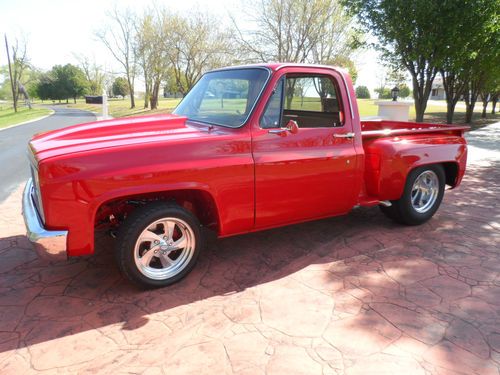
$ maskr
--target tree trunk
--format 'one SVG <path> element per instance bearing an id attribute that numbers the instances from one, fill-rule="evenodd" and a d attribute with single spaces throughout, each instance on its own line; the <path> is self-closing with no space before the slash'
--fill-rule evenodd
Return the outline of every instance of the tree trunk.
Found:
<path id="1" fill-rule="evenodd" d="M 423 122 L 425 110 L 425 106 L 424 108 L 422 103 L 421 96 L 419 96 L 418 91 L 419 90 L 418 86 L 418 84 L 416 88 L 414 83 L 413 91 L 415 111 L 416 113 L 416 122 Z"/>
<path id="2" fill-rule="evenodd" d="M 10 56 L 9 48 L 6 34 L 4 35 L 5 39 L 5 43 L 8 62 L 8 67 L 10 80 L 13 99 L 13 104 L 14 110 L 17 114 L 17 96 L 16 91 L 17 93 L 16 87 L 16 83 L 13 78 L 12 71 Z M 14 63 L 15 61 L 15 52 L 14 54 Z"/>
<path id="3" fill-rule="evenodd" d="M 491 99 L 492 105 L 492 107 L 491 114 L 495 114 L 496 106 L 498 102 L 499 96 L 498 94 L 494 95 L 493 95 Z"/>
<path id="4" fill-rule="evenodd" d="M 158 100 L 159 90 L 161 82 L 158 80 L 154 82 L 152 89 L 150 103 L 151 110 L 157 109 L 158 105 Z"/>
<path id="5" fill-rule="evenodd" d="M 144 73 L 145 89 L 144 108 L 148 108 L 151 94 L 151 84 L 148 72 L 147 73 L 147 69 L 144 69 Z"/>
<path id="6" fill-rule="evenodd" d="M 465 121 L 470 124 L 472 121 L 473 114 L 476 101 L 474 98 L 474 94 L 469 93 L 467 92 L 464 96 L 466 108 Z"/>
<path id="7" fill-rule="evenodd" d="M 66 98 L 66 104 L 70 103 L 69 102 L 68 98 Z"/>
<path id="8" fill-rule="evenodd" d="M 472 121 L 474 109 L 477 100 L 479 95 L 479 91 L 477 88 L 478 85 L 474 82 L 473 82 L 469 84 L 469 86 L 465 91 L 464 95 L 464 99 L 466 106 L 466 123 L 471 123 Z"/>
<path id="9" fill-rule="evenodd" d="M 456 104 L 453 100 L 448 101 L 448 97 L 447 100 L 447 115 L 446 113 L 447 124 L 452 124 L 453 122 L 454 113 Z"/>
<path id="10" fill-rule="evenodd" d="M 134 89 L 133 84 L 130 78 L 130 75 L 127 75 L 127 80 L 129 91 L 131 107 L 130 107 L 131 109 L 135 108 L 135 104 Z"/>
<path id="11" fill-rule="evenodd" d="M 490 98 L 490 94 L 487 92 L 482 92 L 481 95 L 480 95 L 483 107 L 482 110 L 481 118 L 486 118 L 486 116 L 487 106 Z"/>
<path id="12" fill-rule="evenodd" d="M 423 122 L 424 118 L 424 114 L 427 106 L 427 102 L 429 98 L 431 91 L 432 87 L 432 83 L 437 73 L 437 68 L 431 68 L 429 67 L 425 68 L 416 66 L 412 62 L 406 66 L 412 76 L 413 94 L 415 104 L 416 118 L 416 122 Z"/>
<path id="13" fill-rule="evenodd" d="M 464 86 L 463 82 L 459 80 L 456 73 L 448 71 L 442 70 L 440 72 L 446 96 L 447 108 L 447 123 L 452 124 L 453 122 L 454 112 L 458 101 L 463 94 Z"/>
<path id="14" fill-rule="evenodd" d="M 76 96 L 72 99 L 74 99 L 74 104 L 76 104 Z"/>
<path id="15" fill-rule="evenodd" d="M 145 79 L 145 90 L 144 105 L 144 109 L 148 108 L 149 107 L 150 93 L 150 84 Z"/>

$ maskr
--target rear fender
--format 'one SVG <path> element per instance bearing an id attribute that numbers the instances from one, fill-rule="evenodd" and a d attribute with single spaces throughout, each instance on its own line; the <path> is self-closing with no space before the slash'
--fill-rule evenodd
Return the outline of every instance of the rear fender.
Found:
<path id="1" fill-rule="evenodd" d="M 424 165 L 443 164 L 447 178 L 446 183 L 453 187 L 458 186 L 464 174 L 467 155 L 467 147 L 465 141 L 462 137 L 427 137 L 420 139 L 398 139 L 398 137 L 387 139 L 376 139 L 369 142 L 365 145 L 366 155 L 366 164 L 365 175 L 368 194 L 381 200 L 398 200 L 402 195 L 408 174 L 414 169 Z"/>

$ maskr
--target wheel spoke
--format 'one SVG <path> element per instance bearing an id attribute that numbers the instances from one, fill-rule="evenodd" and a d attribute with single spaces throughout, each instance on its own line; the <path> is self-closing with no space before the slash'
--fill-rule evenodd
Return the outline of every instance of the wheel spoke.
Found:
<path id="1" fill-rule="evenodd" d="M 163 222 L 165 234 L 169 240 L 172 239 L 175 227 L 175 223 L 172 221 L 167 221 Z"/>
<path id="2" fill-rule="evenodd" d="M 144 232 L 143 233 L 140 238 L 142 242 L 151 242 L 155 244 L 155 241 L 159 241 L 157 243 L 163 240 L 162 239 L 161 237 L 150 230 L 149 229 Z"/>
<path id="3" fill-rule="evenodd" d="M 154 250 L 148 250 L 148 251 L 144 253 L 140 259 L 141 262 L 144 267 L 149 267 L 151 260 L 155 255 L 154 252 Z"/>
<path id="4" fill-rule="evenodd" d="M 418 206 L 421 207 L 422 207 L 422 204 L 424 200 L 424 194 L 422 190 L 420 190 L 420 196 L 418 198 Z"/>
<path id="5" fill-rule="evenodd" d="M 169 267 L 173 264 L 173 260 L 169 258 L 167 254 L 160 254 L 159 258 L 163 267 L 165 268 Z"/>
<path id="6" fill-rule="evenodd" d="M 174 250 L 184 249 L 187 245 L 187 239 L 185 235 L 181 235 L 183 236 L 180 238 L 172 244 L 171 249 Z"/>
<path id="7" fill-rule="evenodd" d="M 412 195 L 411 199 L 412 203 L 414 206 L 417 205 L 418 199 L 421 194 L 421 191 L 418 189 L 416 190 L 414 195 Z"/>

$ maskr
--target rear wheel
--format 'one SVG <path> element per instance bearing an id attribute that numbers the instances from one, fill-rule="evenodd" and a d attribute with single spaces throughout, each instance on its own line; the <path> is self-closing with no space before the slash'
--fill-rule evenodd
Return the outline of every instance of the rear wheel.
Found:
<path id="1" fill-rule="evenodd" d="M 402 197 L 399 200 L 391 201 L 392 206 L 388 207 L 381 207 L 382 212 L 392 219 L 400 223 L 408 225 L 418 225 L 427 221 L 435 214 L 441 203 L 444 194 L 445 182 L 445 175 L 442 165 L 430 165 L 417 168 L 410 172 L 407 179 Z"/>
<path id="2" fill-rule="evenodd" d="M 195 264 L 202 246 L 202 235 L 199 222 L 193 214 L 180 206 L 162 203 L 153 203 L 133 212 L 122 225 L 118 234 L 118 240 L 115 253 L 121 273 L 131 281 L 139 286 L 149 288 L 166 286 L 178 281 L 189 273 Z"/>

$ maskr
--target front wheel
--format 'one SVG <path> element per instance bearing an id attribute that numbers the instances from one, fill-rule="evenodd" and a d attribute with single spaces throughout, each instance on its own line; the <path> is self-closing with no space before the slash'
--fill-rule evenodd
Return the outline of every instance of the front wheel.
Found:
<path id="1" fill-rule="evenodd" d="M 147 205 L 133 212 L 122 225 L 118 233 L 118 240 L 115 253 L 119 268 L 123 275 L 134 283 L 142 287 L 151 288 L 167 286 L 178 281 L 189 273 L 196 262 L 203 243 L 201 230 L 199 222 L 193 214 L 180 206 L 161 202 Z"/>
<path id="2" fill-rule="evenodd" d="M 444 194 L 445 182 L 445 174 L 442 165 L 430 165 L 417 168 L 410 172 L 407 179 L 402 197 L 399 200 L 391 201 L 392 206 L 388 207 L 381 207 L 382 212 L 392 219 L 400 223 L 408 225 L 418 225 L 427 221 L 435 214 L 441 203 Z"/>

